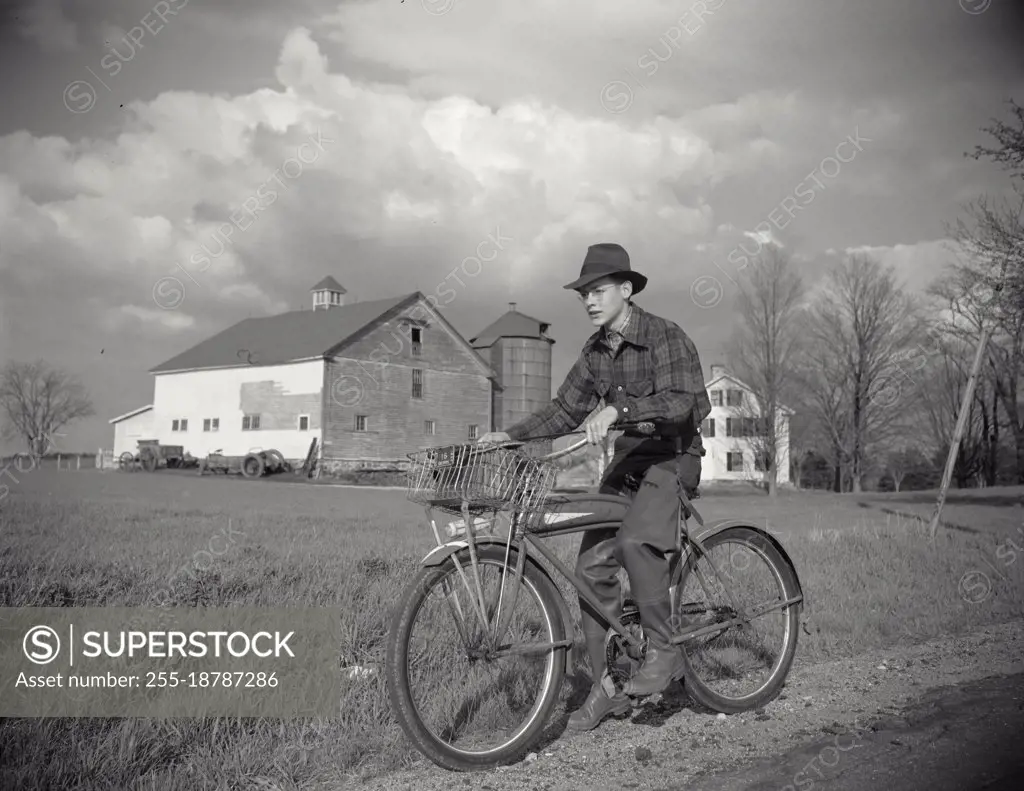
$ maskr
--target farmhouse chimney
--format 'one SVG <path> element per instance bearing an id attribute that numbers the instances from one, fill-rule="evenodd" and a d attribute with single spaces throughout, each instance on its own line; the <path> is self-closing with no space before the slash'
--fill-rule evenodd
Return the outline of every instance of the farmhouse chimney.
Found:
<path id="1" fill-rule="evenodd" d="M 718 377 L 726 374 L 726 366 L 719 364 L 713 364 L 711 367 L 711 372 L 710 379 L 713 380 Z"/>
<path id="2" fill-rule="evenodd" d="M 346 290 L 331 276 L 327 276 L 310 289 L 313 294 L 313 310 L 324 310 L 345 305 Z"/>

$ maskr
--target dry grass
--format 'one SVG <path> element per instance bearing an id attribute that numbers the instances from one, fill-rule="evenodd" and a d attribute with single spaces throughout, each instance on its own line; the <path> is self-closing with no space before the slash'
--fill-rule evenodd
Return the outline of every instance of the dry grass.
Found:
<path id="1" fill-rule="evenodd" d="M 43 469 L 21 476 L 0 506 L 0 606 L 139 606 L 159 595 L 178 605 L 336 606 L 344 611 L 341 665 L 379 666 L 392 603 L 432 541 L 419 509 L 405 501 L 399 493 L 172 474 L 59 472 Z M 697 502 L 706 518 L 738 516 L 769 527 L 791 554 L 807 593 L 806 632 L 801 635 L 798 662 L 816 662 L 879 647 L 915 641 L 1021 616 L 1024 611 L 1024 564 L 1008 546 L 1024 551 L 1020 490 L 991 490 L 983 501 L 952 496 L 946 511 L 950 523 L 932 544 L 916 515 L 927 517 L 933 501 L 916 495 L 894 496 L 783 493 L 774 504 L 757 494 L 711 492 Z M 391 719 L 380 674 L 358 682 L 343 679 L 339 718 L 327 721 L 271 721 L 104 719 L 4 720 L 0 725 L 0 788 L 253 788 L 266 778 L 282 789 L 307 788 L 351 772 L 367 775 L 418 760 Z M 992 595 L 976 605 L 965 600 L 958 585 L 965 573 L 985 571 L 993 584 Z M 571 566 L 579 538 L 560 539 L 559 553 Z M 211 561 L 195 564 L 196 557 L 215 546 Z"/>

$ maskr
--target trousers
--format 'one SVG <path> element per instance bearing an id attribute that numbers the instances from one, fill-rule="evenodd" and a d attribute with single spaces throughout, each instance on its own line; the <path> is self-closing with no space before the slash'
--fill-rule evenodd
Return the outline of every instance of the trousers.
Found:
<path id="1" fill-rule="evenodd" d="M 674 452 L 666 458 L 666 445 L 655 440 L 647 440 L 617 449 L 598 490 L 605 494 L 624 494 L 632 500 L 620 527 L 584 532 L 576 566 L 576 574 L 588 584 L 602 605 L 617 616 L 621 614 L 622 594 L 618 571 L 624 567 L 628 575 L 632 597 L 636 603 L 644 630 L 653 645 L 668 647 L 671 634 L 669 590 L 676 557 L 678 508 L 677 461 Z M 580 596 L 581 622 L 595 682 L 604 674 L 606 662 L 605 641 L 608 628 L 607 621 Z M 682 457 L 682 482 L 688 492 L 695 490 L 700 483 L 701 457 L 687 452 Z"/>

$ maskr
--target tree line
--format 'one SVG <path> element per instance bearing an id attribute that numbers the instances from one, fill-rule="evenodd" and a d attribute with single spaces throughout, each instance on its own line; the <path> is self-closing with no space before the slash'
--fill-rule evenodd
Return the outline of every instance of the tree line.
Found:
<path id="1" fill-rule="evenodd" d="M 755 396 L 743 410 L 752 416 L 770 416 L 750 442 L 762 468 L 764 485 L 773 495 L 786 425 L 770 418 L 784 405 L 795 410 L 788 427 L 790 471 L 796 485 L 856 492 L 866 489 L 934 488 L 940 480 L 983 327 L 990 332 L 952 478 L 958 487 L 1024 484 L 1024 272 L 1024 108 L 1010 100 L 1012 122 L 995 121 L 984 129 L 997 141 L 993 147 L 979 146 L 966 156 L 989 159 L 1006 169 L 1019 201 L 999 202 L 984 197 L 966 206 L 965 216 L 947 228 L 955 261 L 937 275 L 924 294 L 910 293 L 901 285 L 895 269 L 866 254 L 848 254 L 811 286 L 795 269 L 789 255 L 777 245 L 764 246 L 737 296 L 737 324 L 728 349 L 729 366 Z"/>

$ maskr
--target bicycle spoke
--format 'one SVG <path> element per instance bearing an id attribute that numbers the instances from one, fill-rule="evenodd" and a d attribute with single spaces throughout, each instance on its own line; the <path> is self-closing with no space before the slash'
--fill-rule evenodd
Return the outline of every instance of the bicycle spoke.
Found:
<path id="1" fill-rule="evenodd" d="M 795 639 L 790 609 L 802 601 L 802 595 L 787 595 L 777 568 L 769 558 L 763 538 L 749 528 L 731 531 L 739 540 L 730 540 L 728 535 L 714 535 L 704 541 L 704 550 L 694 549 L 684 566 L 683 585 L 678 597 L 680 616 L 689 617 L 689 626 L 677 631 L 673 641 L 683 646 L 693 676 L 691 686 L 716 704 L 730 710 L 740 710 L 764 691 L 777 687 L 783 665 Z"/>
<path id="2" fill-rule="evenodd" d="M 456 750 L 474 753 L 496 748 L 510 739 L 535 718 L 555 666 L 557 649 L 570 647 L 571 639 L 554 639 L 551 622 L 527 578 L 518 583 L 504 579 L 509 575 L 504 551 L 493 547 L 480 551 L 477 573 L 482 587 L 471 591 L 455 582 L 457 558 L 453 556 L 448 576 L 438 580 L 423 602 L 409 638 L 409 686 L 417 716 L 434 738 Z M 482 600 L 489 613 L 499 598 L 501 588 L 510 584 L 522 588 L 521 596 L 510 590 L 501 606 L 504 638 L 495 649 L 496 639 L 486 621 L 456 622 L 448 626 L 451 608 L 461 606 L 461 597 L 468 594 L 475 605 Z M 460 640 L 452 631 L 465 627 L 462 649 L 453 651 Z"/>

